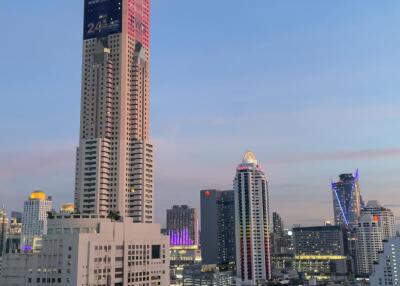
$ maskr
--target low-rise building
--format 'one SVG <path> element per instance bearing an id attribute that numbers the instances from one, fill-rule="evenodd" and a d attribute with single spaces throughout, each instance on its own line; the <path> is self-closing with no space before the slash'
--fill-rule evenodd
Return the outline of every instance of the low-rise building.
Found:
<path id="1" fill-rule="evenodd" d="M 113 285 L 118 286 L 127 285 L 169 285 L 169 242 L 168 237 L 161 234 L 159 225 L 153 224 L 133 223 L 131 218 L 127 217 L 117 221 L 112 220 L 104 216 L 92 215 L 73 215 L 69 216 L 57 216 L 48 220 L 48 234 L 42 237 L 43 248 L 38 252 L 5 254 L 3 274 L 0 280 L 0 286 L 19 285 L 41 285 L 45 284 L 76 285 Z"/>

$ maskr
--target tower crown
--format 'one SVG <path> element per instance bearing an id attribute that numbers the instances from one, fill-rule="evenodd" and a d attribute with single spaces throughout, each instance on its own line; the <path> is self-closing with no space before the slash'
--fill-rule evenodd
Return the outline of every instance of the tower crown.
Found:
<path id="1" fill-rule="evenodd" d="M 258 164 L 255 154 L 251 151 L 247 151 L 244 155 L 242 161 L 243 164 L 253 164 L 257 165 Z"/>

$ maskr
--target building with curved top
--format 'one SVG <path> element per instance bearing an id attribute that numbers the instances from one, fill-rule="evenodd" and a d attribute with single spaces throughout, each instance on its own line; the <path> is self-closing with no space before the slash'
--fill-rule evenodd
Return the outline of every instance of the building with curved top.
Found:
<path id="1" fill-rule="evenodd" d="M 43 235 L 47 233 L 47 213 L 52 210 L 52 202 L 51 197 L 48 197 L 45 192 L 40 190 L 36 190 L 29 195 L 28 200 L 24 202 L 24 208 L 22 218 L 22 241 L 21 246 L 23 251 L 35 251 L 40 249 L 40 242 Z"/>
<path id="2" fill-rule="evenodd" d="M 361 214 L 369 214 L 375 216 L 376 219 L 377 217 L 378 223 L 382 229 L 382 239 L 388 239 L 395 236 L 396 234 L 395 222 L 395 218 L 393 213 L 390 209 L 382 207 L 382 206 L 378 201 L 374 200 L 370 201 L 368 201 L 367 205 L 361 210 Z"/>
<path id="3" fill-rule="evenodd" d="M 269 229 L 269 209 L 268 184 L 266 176 L 259 165 L 254 153 L 247 151 L 244 156 L 242 162 L 236 169 L 236 175 L 234 179 L 235 213 L 236 255 L 237 277 L 237 285 L 257 285 L 266 281 L 271 277 Z"/>

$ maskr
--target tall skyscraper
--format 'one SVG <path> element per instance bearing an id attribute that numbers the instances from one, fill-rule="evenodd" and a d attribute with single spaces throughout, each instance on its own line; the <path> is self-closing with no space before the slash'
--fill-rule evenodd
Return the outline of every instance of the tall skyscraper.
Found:
<path id="1" fill-rule="evenodd" d="M 83 43 L 80 138 L 77 150 L 75 205 L 77 213 L 107 215 L 111 212 L 124 216 L 133 217 L 134 222 L 153 223 L 153 191 L 154 187 L 153 170 L 153 148 L 149 136 L 149 35 L 150 23 L 149 18 L 150 0 L 105 0 L 99 1 L 85 0 Z"/>
<path id="2" fill-rule="evenodd" d="M 212 264 L 225 265 L 236 262 L 235 235 L 235 220 L 234 197 L 234 193 L 232 190 L 222 191 L 209 189 L 211 190 L 203 190 L 200 192 L 201 214 L 201 239 L 202 261 L 203 264 Z"/>
<path id="3" fill-rule="evenodd" d="M 371 275 L 370 276 L 370 285 L 381 285 L 385 286 L 390 285 L 400 285 L 400 271 L 398 267 L 398 264 L 400 260 L 400 237 L 393 237 L 384 242 L 383 247 L 383 251 L 379 255 L 378 260 L 374 263 Z"/>
<path id="4" fill-rule="evenodd" d="M 167 232 L 170 238 L 170 245 L 174 247 L 189 246 L 198 246 L 198 217 L 197 210 L 186 205 L 174 205 L 172 208 L 167 210 L 167 220 L 166 224 L 167 228 Z"/>
<path id="5" fill-rule="evenodd" d="M 344 225 L 351 229 L 358 225 L 361 210 L 363 207 L 363 203 L 358 182 L 359 178 L 359 174 L 357 169 L 355 175 L 351 174 L 341 174 L 339 177 L 339 181 L 332 183 L 334 217 L 336 225 Z"/>
<path id="6" fill-rule="evenodd" d="M 365 214 L 361 216 L 360 221 L 356 229 L 357 237 L 357 271 L 358 275 L 368 277 L 371 272 L 373 263 L 378 259 L 378 253 L 383 250 L 382 233 L 382 229 L 379 223 L 379 217 L 369 214 Z"/>
<path id="7" fill-rule="evenodd" d="M 24 202 L 24 206 L 22 220 L 22 250 L 32 250 L 37 251 L 41 246 L 41 239 L 43 235 L 47 233 L 47 213 L 52 210 L 52 200 L 42 191 L 37 190 L 31 193 L 27 201 Z"/>
<path id="8" fill-rule="evenodd" d="M 369 214 L 375 216 L 376 219 L 378 219 L 378 224 L 381 226 L 382 230 L 382 239 L 386 240 L 396 235 L 395 222 L 395 218 L 393 212 L 389 209 L 382 207 L 378 201 L 374 200 L 372 201 L 368 201 L 367 205 L 361 210 L 361 215 L 365 214 Z"/>
<path id="9" fill-rule="evenodd" d="M 75 199 L 75 213 L 52 214 L 48 219 L 49 226 L 48 233 L 43 238 L 43 247 L 36 253 L 7 254 L 0 285 L 39 285 L 48 284 L 71 285 L 169 285 L 169 238 L 161 234 L 159 225 L 153 223 L 153 148 L 149 138 L 149 0 L 84 0 L 84 16 L 80 141 L 77 153 Z M 30 201 L 43 201 L 47 199 L 44 193 L 32 193 Z"/>
<path id="10" fill-rule="evenodd" d="M 271 273 L 269 231 L 269 197 L 268 182 L 265 174 L 259 165 L 255 156 L 252 152 L 248 151 L 244 156 L 242 162 L 236 169 L 236 175 L 234 179 L 235 211 L 236 254 L 237 280 L 237 285 L 256 285 L 270 279 Z"/>
<path id="11" fill-rule="evenodd" d="M 0 256 L 2 256 L 7 237 L 8 229 L 8 219 L 6 211 L 4 209 L 0 209 Z"/>

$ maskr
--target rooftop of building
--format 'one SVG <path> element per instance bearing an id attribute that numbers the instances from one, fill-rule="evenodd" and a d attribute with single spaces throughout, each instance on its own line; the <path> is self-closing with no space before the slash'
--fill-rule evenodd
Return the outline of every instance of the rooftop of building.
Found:
<path id="1" fill-rule="evenodd" d="M 43 201 L 48 199 L 48 196 L 45 194 L 46 193 L 40 190 L 36 190 L 32 192 L 29 197 L 29 200 L 36 200 Z"/>

